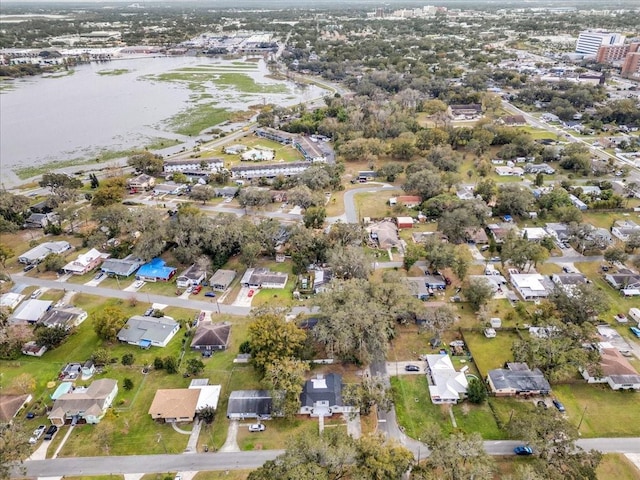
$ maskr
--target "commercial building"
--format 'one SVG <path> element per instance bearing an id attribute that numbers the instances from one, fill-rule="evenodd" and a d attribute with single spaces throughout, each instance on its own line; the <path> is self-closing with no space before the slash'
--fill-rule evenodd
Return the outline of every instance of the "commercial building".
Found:
<path id="1" fill-rule="evenodd" d="M 640 79 L 640 52 L 635 52 L 633 53 L 629 53 L 625 58 L 621 71 L 621 75 L 627 77 L 638 79 Z"/>
<path id="2" fill-rule="evenodd" d="M 612 45 L 620 45 L 624 44 L 625 36 L 617 33 L 598 31 L 582 31 L 579 35 L 576 45 L 576 53 L 582 54 L 586 56 L 596 56 L 601 46 Z"/>

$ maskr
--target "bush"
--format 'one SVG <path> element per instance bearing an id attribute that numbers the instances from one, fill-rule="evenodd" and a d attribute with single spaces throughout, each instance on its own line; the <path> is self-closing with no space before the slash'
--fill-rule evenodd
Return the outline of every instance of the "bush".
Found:
<path id="1" fill-rule="evenodd" d="M 122 365 L 128 366 L 129 365 L 133 365 L 135 358 L 135 357 L 132 353 L 128 353 L 123 355 L 121 361 Z"/>
<path id="2" fill-rule="evenodd" d="M 129 378 L 128 377 L 123 379 L 123 388 L 128 391 L 132 389 L 134 386 L 134 385 L 133 381 Z"/>
<path id="3" fill-rule="evenodd" d="M 158 357 L 156 357 L 153 363 L 154 369 L 159 370 L 165 369 L 164 368 L 164 362 L 162 358 Z"/>

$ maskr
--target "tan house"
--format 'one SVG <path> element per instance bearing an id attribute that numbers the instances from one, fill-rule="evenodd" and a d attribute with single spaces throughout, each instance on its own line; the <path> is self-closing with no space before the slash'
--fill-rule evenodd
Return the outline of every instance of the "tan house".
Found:
<path id="1" fill-rule="evenodd" d="M 20 412 L 22 408 L 32 400 L 32 396 L 29 394 L 25 394 L 21 395 L 0 395 L 0 424 L 11 423 L 12 419 Z"/>
<path id="2" fill-rule="evenodd" d="M 167 423 L 190 422 L 194 420 L 200 394 L 198 389 L 181 388 L 183 389 L 158 389 L 148 412 L 154 420 L 162 421 Z"/>
<path id="3" fill-rule="evenodd" d="M 48 417 L 52 424 L 59 426 L 64 425 L 67 421 L 76 422 L 82 422 L 90 424 L 97 424 L 104 416 L 107 410 L 112 404 L 118 392 L 117 381 L 112 379 L 100 379 L 95 381 L 88 387 L 79 387 L 68 393 L 64 394 L 57 398 Z"/>

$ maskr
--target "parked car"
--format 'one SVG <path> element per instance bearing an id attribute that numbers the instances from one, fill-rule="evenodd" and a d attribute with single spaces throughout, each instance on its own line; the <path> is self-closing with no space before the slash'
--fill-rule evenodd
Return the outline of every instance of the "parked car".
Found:
<path id="1" fill-rule="evenodd" d="M 51 425 L 46 432 L 44 438 L 44 440 L 51 440 L 55 435 L 58 430 L 58 427 L 54 425 Z"/>
<path id="2" fill-rule="evenodd" d="M 31 419 L 35 418 L 35 413 L 31 411 L 30 411 L 26 414 L 26 418 L 29 419 Z"/>
<path id="3" fill-rule="evenodd" d="M 205 297 L 216 297 L 216 294 L 214 292 L 210 291 L 204 294 Z"/>
<path id="4" fill-rule="evenodd" d="M 640 328 L 634 327 L 630 327 L 630 331 L 637 337 L 640 338 Z"/>
<path id="5" fill-rule="evenodd" d="M 252 288 L 250 291 L 249 289 L 248 296 L 250 299 L 254 294 L 255 292 Z"/>
<path id="6" fill-rule="evenodd" d="M 514 453 L 517 455 L 528 456 L 533 454 L 533 450 L 528 446 L 522 445 L 514 448 Z"/>
<path id="7" fill-rule="evenodd" d="M 257 423 L 259 424 L 253 424 L 249 425 L 249 431 L 252 432 L 261 432 L 265 430 L 266 428 L 264 424 L 263 424 Z"/>
<path id="8" fill-rule="evenodd" d="M 553 404 L 559 412 L 565 412 L 566 410 L 564 406 L 559 400 L 555 399 L 553 400 Z"/>
<path id="9" fill-rule="evenodd" d="M 36 299 L 37 298 L 42 294 L 42 290 L 41 289 L 37 289 L 31 294 L 30 298 L 32 299 Z"/>
<path id="10" fill-rule="evenodd" d="M 145 311 L 144 316 L 152 316 L 154 312 L 154 309 L 152 308 L 150 308 Z"/>
<path id="11" fill-rule="evenodd" d="M 46 431 L 46 427 L 45 425 L 41 425 L 36 429 L 35 429 L 32 435 L 29 440 L 30 445 L 31 444 L 35 444 L 44 433 Z"/>
<path id="12" fill-rule="evenodd" d="M 416 365 L 410 364 L 406 365 L 405 366 L 405 371 L 412 372 L 418 372 L 420 371 L 420 367 Z"/>
<path id="13" fill-rule="evenodd" d="M 35 264 L 32 264 L 25 266 L 23 270 L 25 272 L 27 272 L 35 268 L 36 265 Z"/>
<path id="14" fill-rule="evenodd" d="M 95 280 L 99 280 L 100 279 L 105 275 L 104 272 L 100 272 L 96 274 L 94 278 Z"/>
<path id="15" fill-rule="evenodd" d="M 145 283 L 143 280 L 138 280 L 134 282 L 133 287 L 136 289 L 138 289 L 142 287 Z"/>
<path id="16" fill-rule="evenodd" d="M 202 289 L 202 285 L 195 285 L 192 290 L 192 294 L 197 295 Z"/>

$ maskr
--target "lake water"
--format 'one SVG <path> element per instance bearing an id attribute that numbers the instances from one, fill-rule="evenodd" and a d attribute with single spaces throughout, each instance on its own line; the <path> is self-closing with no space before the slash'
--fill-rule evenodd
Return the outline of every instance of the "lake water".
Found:
<path id="1" fill-rule="evenodd" d="M 37 77 L 13 81 L 13 89 L 5 90 L 0 95 L 0 170 L 4 172 L 18 167 L 79 158 L 89 158 L 104 150 L 115 151 L 145 145 L 158 138 L 180 139 L 180 136 L 171 132 L 167 122 L 171 117 L 193 104 L 189 100 L 192 93 L 186 85 L 176 82 L 164 82 L 151 80 L 147 77 L 177 69 L 205 65 L 220 65 L 226 68 L 233 69 L 233 63 L 219 59 L 187 57 L 159 57 L 155 58 L 140 58 L 82 65 L 71 75 L 55 78 Z M 268 71 L 264 62 L 260 61 L 256 69 L 229 70 L 245 73 L 259 83 L 287 85 L 288 93 L 274 94 L 251 94 L 237 92 L 231 89 L 218 90 L 213 83 L 206 83 L 206 92 L 212 95 L 217 106 L 234 110 L 244 110 L 250 104 L 274 103 L 290 105 L 320 97 L 326 91 L 314 86 L 300 88 L 291 82 L 282 82 L 266 78 Z M 126 69 L 130 72 L 119 75 L 99 75 L 98 71 Z"/>

